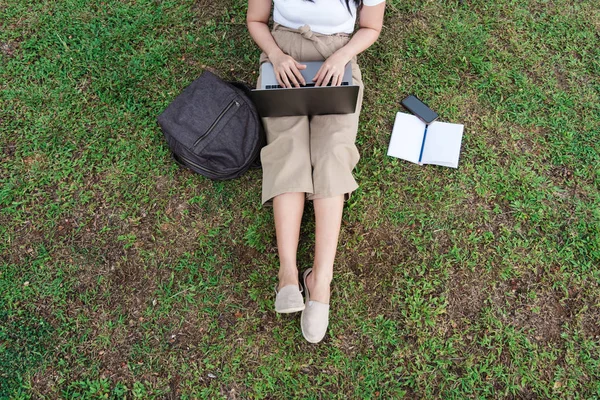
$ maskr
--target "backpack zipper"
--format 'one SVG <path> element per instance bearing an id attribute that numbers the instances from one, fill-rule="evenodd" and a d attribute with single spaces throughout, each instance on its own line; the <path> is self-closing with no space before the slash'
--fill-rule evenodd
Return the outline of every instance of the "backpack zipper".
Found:
<path id="1" fill-rule="evenodd" d="M 193 147 L 196 147 L 201 140 L 208 135 L 212 131 L 227 112 L 235 105 L 239 107 L 239 102 L 235 100 L 232 100 L 224 110 L 220 113 L 216 119 L 211 125 L 206 132 L 202 135 L 194 142 Z"/>
<path id="2" fill-rule="evenodd" d="M 208 168 L 202 166 L 181 155 L 177 156 L 183 161 L 203 171 L 216 176 L 225 176 L 229 174 L 229 173 L 218 172 Z"/>

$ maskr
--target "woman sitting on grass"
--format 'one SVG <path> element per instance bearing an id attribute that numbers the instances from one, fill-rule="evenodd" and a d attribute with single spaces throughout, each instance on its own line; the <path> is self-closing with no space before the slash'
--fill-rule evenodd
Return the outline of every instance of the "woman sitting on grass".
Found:
<path id="1" fill-rule="evenodd" d="M 276 289 L 275 311 L 282 313 L 302 311 L 301 326 L 303 335 L 309 342 L 316 343 L 322 340 L 327 330 L 329 314 L 330 288 L 344 202 L 358 186 L 351 173 L 360 158 L 355 143 L 363 92 L 360 70 L 356 62 L 356 56 L 377 41 L 383 22 L 385 0 L 273 0 L 273 14 L 274 26 L 271 32 L 268 27 L 272 0 L 248 0 L 247 26 L 252 38 L 263 51 L 260 62 L 272 62 L 279 85 L 286 87 L 297 87 L 306 83 L 300 72 L 303 61 L 325 61 L 313 80 L 317 86 L 329 84 L 340 85 L 346 63 L 352 62 L 353 83 L 360 86 L 357 108 L 355 114 L 309 116 L 273 117 L 263 119 L 268 145 L 262 149 L 263 186 L 262 201 L 273 205 L 278 251 L 280 262 L 279 283 Z M 299 287 L 296 257 L 305 199 L 312 200 L 315 213 L 315 250 L 313 266 L 303 273 L 306 304 Z M 359 29 L 351 36 L 354 30 L 357 14 L 359 18 Z"/>

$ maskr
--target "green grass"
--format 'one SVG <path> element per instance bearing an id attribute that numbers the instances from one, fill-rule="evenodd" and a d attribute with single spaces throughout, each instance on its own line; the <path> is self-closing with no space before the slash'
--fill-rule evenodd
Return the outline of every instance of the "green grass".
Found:
<path id="1" fill-rule="evenodd" d="M 367 88 L 357 143 L 362 157 L 355 174 L 360 186 L 346 206 L 336 263 L 330 328 L 323 344 L 310 346 L 301 336 L 298 317 L 273 313 L 273 288 L 278 264 L 272 212 L 260 206 L 261 173 L 255 170 L 234 181 L 214 182 L 178 168 L 172 162 L 155 118 L 171 100 L 206 68 L 227 79 L 255 82 L 259 51 L 246 33 L 244 1 L 221 2 L 153 0 L 32 2 L 17 0 L 0 4 L 0 398 L 509 398 L 600 398 L 600 47 L 600 7 L 593 1 L 408 2 L 388 1 L 382 38 L 359 58 Z M 391 128 L 402 97 L 413 92 L 439 112 L 442 120 L 465 123 L 460 168 L 421 167 L 385 156 Z M 305 213 L 298 258 L 302 269 L 312 264 L 314 215 L 310 204 Z"/>

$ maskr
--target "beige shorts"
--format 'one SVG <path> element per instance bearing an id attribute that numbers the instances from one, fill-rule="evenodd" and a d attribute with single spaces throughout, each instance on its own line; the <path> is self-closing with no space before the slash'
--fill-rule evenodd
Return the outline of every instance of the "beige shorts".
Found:
<path id="1" fill-rule="evenodd" d="M 261 150 L 261 160 L 263 173 L 262 200 L 263 204 L 270 203 L 275 196 L 291 192 L 305 192 L 309 200 L 338 196 L 344 193 L 346 200 L 358 186 L 351 172 L 359 160 L 359 154 L 355 144 L 360 110 L 362 105 L 363 87 L 360 70 L 354 57 L 352 61 L 353 82 L 360 87 L 356 112 L 352 114 L 311 116 L 271 117 L 262 119 L 267 136 L 267 145 Z M 307 25 L 297 30 L 276 25 L 271 33 L 281 50 L 298 61 L 322 61 L 346 44 L 351 38 L 347 35 L 324 35 L 312 32 Z M 263 52 L 260 60 L 261 64 L 269 60 Z"/>

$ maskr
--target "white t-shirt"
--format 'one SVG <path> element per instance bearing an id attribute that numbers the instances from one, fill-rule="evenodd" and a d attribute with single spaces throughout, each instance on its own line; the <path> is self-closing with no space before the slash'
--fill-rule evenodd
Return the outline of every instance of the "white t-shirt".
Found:
<path id="1" fill-rule="evenodd" d="M 349 13 L 345 0 L 314 0 L 314 2 L 303 0 L 273 0 L 274 5 L 273 14 L 273 21 L 289 28 L 297 29 L 304 25 L 309 25 L 312 31 L 327 35 L 339 33 L 345 33 L 352 34 L 356 21 L 357 12 L 354 0 L 349 1 L 350 9 Z M 386 0 L 363 0 L 363 6 L 373 6 L 381 3 Z"/>

